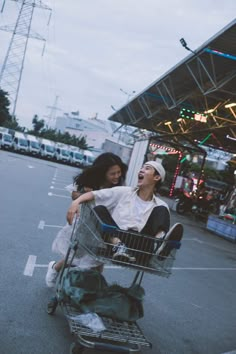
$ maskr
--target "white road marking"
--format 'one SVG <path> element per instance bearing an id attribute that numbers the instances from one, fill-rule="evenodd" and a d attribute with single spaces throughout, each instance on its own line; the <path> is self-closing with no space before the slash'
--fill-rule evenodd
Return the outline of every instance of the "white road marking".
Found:
<path id="1" fill-rule="evenodd" d="M 25 267 L 23 274 L 26 276 L 32 276 L 34 271 L 35 266 L 37 257 L 33 255 L 30 255 L 28 258 L 28 260 Z"/>
<path id="2" fill-rule="evenodd" d="M 66 191 L 68 190 L 65 188 L 59 188 L 52 186 L 50 186 L 50 190 L 51 189 L 59 190 Z"/>
<path id="3" fill-rule="evenodd" d="M 33 276 L 34 270 L 36 268 L 47 268 L 48 266 L 48 264 L 38 264 L 36 263 L 37 257 L 34 255 L 30 255 L 28 258 L 23 274 L 26 276 Z M 104 268 L 109 269 L 115 269 L 122 268 L 119 266 L 113 266 L 105 265 Z"/>
<path id="4" fill-rule="evenodd" d="M 63 183 L 67 183 L 68 185 L 69 181 L 68 179 L 62 179 L 54 178 L 53 176 L 52 181 Z"/>
<path id="5" fill-rule="evenodd" d="M 51 181 L 51 184 L 56 184 L 65 186 L 68 184 L 65 182 L 63 182 Z"/>
<path id="6" fill-rule="evenodd" d="M 104 265 L 104 268 L 107 269 L 115 269 L 122 268 L 121 266 L 109 265 Z M 48 266 L 48 264 L 35 264 L 34 267 L 37 268 L 47 268 Z"/>
<path id="7" fill-rule="evenodd" d="M 38 226 L 38 230 L 39 229 L 43 230 L 45 225 L 45 221 L 41 220 L 40 221 Z"/>
<path id="8" fill-rule="evenodd" d="M 233 350 L 233 351 L 221 353 L 224 354 L 236 354 L 236 350 Z"/>
<path id="9" fill-rule="evenodd" d="M 28 164 L 28 168 L 32 169 L 36 167 L 35 166 L 29 165 Z"/>
<path id="10" fill-rule="evenodd" d="M 71 197 L 63 195 L 54 194 L 50 192 L 49 191 L 48 196 L 54 196 L 63 198 L 67 198 L 71 199 Z"/>
<path id="11" fill-rule="evenodd" d="M 63 226 L 59 225 L 51 225 L 45 224 L 45 221 L 44 220 L 40 220 L 38 227 L 38 229 L 39 229 L 43 230 L 45 227 L 58 228 L 63 228 Z"/>
<path id="12" fill-rule="evenodd" d="M 196 304 L 192 303 L 189 303 L 195 307 L 200 308 L 201 308 L 203 307 Z"/>
<path id="13" fill-rule="evenodd" d="M 178 270 L 189 270 L 193 271 L 191 270 L 204 271 L 236 271 L 236 268 L 232 268 L 228 267 L 230 268 L 225 267 L 227 268 L 209 267 L 173 267 L 169 269 Z"/>
<path id="14" fill-rule="evenodd" d="M 33 276 L 34 270 L 36 268 L 47 268 L 48 266 L 48 264 L 37 264 L 36 261 L 37 257 L 33 255 L 30 255 L 26 264 L 23 275 L 24 274 L 26 276 Z M 174 268 L 174 267 L 171 269 L 178 270 L 204 270 L 209 271 L 207 270 L 222 271 L 232 271 L 230 270 L 236 271 L 236 268 L 189 268 L 185 267 L 181 268 Z M 122 268 L 122 266 L 114 265 L 104 265 L 104 268 L 107 269 L 118 269 Z M 202 308 L 202 307 L 196 304 L 192 303 L 190 304 L 193 306 L 194 306 L 198 308 Z M 231 352 L 227 353 L 221 353 L 224 354 L 231 354 Z M 232 352 L 232 354 L 236 354 L 236 352 Z"/>

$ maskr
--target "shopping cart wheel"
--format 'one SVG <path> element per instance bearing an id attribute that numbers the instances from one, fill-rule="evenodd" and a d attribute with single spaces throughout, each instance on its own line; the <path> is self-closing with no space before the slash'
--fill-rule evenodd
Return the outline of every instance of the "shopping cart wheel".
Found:
<path id="1" fill-rule="evenodd" d="M 53 299 L 52 297 L 48 303 L 47 308 L 47 312 L 49 315 L 53 315 L 56 310 L 58 303 L 58 301 L 56 297 L 53 297 Z"/>
<path id="2" fill-rule="evenodd" d="M 76 342 L 75 342 L 71 344 L 70 349 L 70 354 L 82 354 L 84 350 L 84 348 L 80 343 Z"/>

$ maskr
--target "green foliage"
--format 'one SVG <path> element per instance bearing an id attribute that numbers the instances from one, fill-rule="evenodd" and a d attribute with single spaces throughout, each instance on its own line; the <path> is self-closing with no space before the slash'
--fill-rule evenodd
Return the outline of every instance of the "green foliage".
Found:
<path id="1" fill-rule="evenodd" d="M 21 127 L 18 123 L 18 119 L 17 121 L 16 117 L 11 117 L 5 121 L 2 125 L 3 126 L 10 129 L 21 132 L 24 132 L 26 128 L 25 127 Z"/>
<path id="2" fill-rule="evenodd" d="M 5 126 L 4 123 L 7 123 L 11 118 L 9 111 L 10 103 L 9 99 L 8 98 L 8 93 L 4 91 L 0 88 L 0 124 L 1 126 Z"/>
<path id="3" fill-rule="evenodd" d="M 38 115 L 34 115 L 32 122 L 33 128 L 33 132 L 35 135 L 39 135 L 38 134 L 43 128 L 45 124 L 45 121 L 41 119 L 41 121 L 38 117 Z"/>

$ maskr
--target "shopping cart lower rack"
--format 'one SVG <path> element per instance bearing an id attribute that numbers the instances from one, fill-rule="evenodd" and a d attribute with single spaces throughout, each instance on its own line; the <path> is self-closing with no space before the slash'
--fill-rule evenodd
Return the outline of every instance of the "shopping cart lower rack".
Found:
<path id="1" fill-rule="evenodd" d="M 70 298 L 66 298 L 61 296 L 65 282 L 72 268 L 75 257 L 82 258 L 85 254 L 89 254 L 93 259 L 106 265 L 111 263 L 124 268 L 136 270 L 132 284 L 141 284 L 145 272 L 169 278 L 175 257 L 176 251 L 180 246 L 180 240 L 162 241 L 156 240 L 152 237 L 132 231 L 125 231 L 110 225 L 104 224 L 91 205 L 88 203 L 82 204 L 80 215 L 75 222 L 71 238 L 71 243 L 68 249 L 65 260 L 65 264 L 58 277 L 56 289 L 56 296 L 52 298 L 48 304 L 48 314 L 53 315 L 59 303 L 69 323 L 71 332 L 76 338 L 70 349 L 70 353 L 77 354 L 82 353 L 84 348 L 92 348 L 102 351 L 107 350 L 115 352 L 132 353 L 139 352 L 142 347 L 151 347 L 151 343 L 146 339 L 138 325 L 137 322 L 121 321 L 101 316 L 105 328 L 103 331 L 97 332 L 82 324 L 78 319 L 81 314 L 80 310 L 71 304 Z M 132 254 L 132 261 L 121 258 L 114 258 L 114 251 L 112 241 L 113 237 L 118 237 L 126 246 L 129 254 Z M 161 247 L 163 242 L 165 242 L 165 252 L 158 254 L 156 250 Z"/>

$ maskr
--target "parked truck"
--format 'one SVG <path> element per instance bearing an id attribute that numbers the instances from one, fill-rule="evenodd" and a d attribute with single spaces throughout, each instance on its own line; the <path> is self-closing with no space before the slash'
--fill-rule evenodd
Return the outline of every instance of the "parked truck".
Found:
<path id="1" fill-rule="evenodd" d="M 30 155 L 32 155 L 39 156 L 40 154 L 40 145 L 38 140 L 35 136 L 27 134 L 26 137 L 28 145 L 28 151 Z"/>
<path id="2" fill-rule="evenodd" d="M 70 160 L 70 150 L 68 146 L 68 145 L 60 143 L 59 142 L 56 146 L 55 157 L 57 161 L 68 162 L 69 164 Z"/>
<path id="3" fill-rule="evenodd" d="M 69 160 L 72 165 L 80 167 L 82 165 L 83 161 L 83 155 L 82 151 L 78 148 L 73 146 L 68 147 L 70 148 L 70 160 Z"/>
<path id="4" fill-rule="evenodd" d="M 43 158 L 50 159 L 54 159 L 55 157 L 56 148 L 55 150 L 55 144 L 54 142 L 47 139 L 41 138 L 43 139 L 39 139 L 40 147 L 40 156 Z"/>
<path id="5" fill-rule="evenodd" d="M 82 164 L 84 167 L 92 165 L 95 158 L 94 154 L 91 151 L 87 150 L 82 150 L 83 152 L 83 160 Z"/>
<path id="6" fill-rule="evenodd" d="M 12 149 L 13 143 L 13 139 L 11 134 L 10 134 L 6 131 L 1 131 L 0 129 L 0 148 L 7 149 Z"/>
<path id="7" fill-rule="evenodd" d="M 26 138 L 24 134 L 25 133 L 15 131 L 13 141 L 13 149 L 17 152 L 28 153 L 28 143 Z"/>

